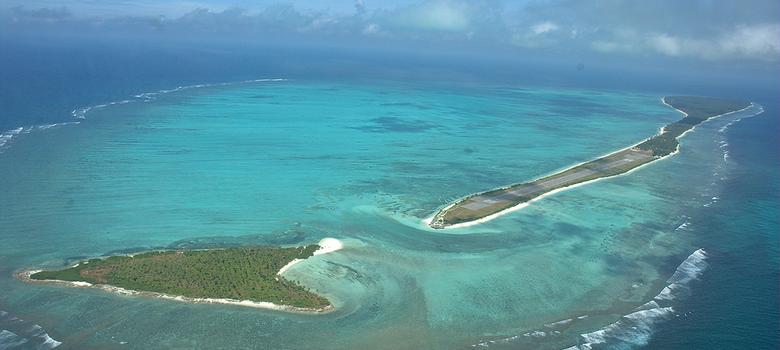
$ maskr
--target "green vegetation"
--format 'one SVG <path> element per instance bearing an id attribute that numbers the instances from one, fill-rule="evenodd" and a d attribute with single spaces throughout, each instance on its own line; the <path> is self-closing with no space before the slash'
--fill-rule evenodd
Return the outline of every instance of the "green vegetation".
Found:
<path id="1" fill-rule="evenodd" d="M 677 148 L 679 144 L 677 138 L 685 132 L 711 117 L 722 114 L 742 109 L 749 106 L 749 103 L 742 101 L 736 101 L 705 97 L 684 96 L 664 97 L 665 102 L 673 107 L 685 112 L 688 115 L 679 121 L 666 125 L 663 129 L 661 134 L 655 136 L 641 143 L 637 146 L 639 149 L 652 151 L 654 156 L 659 157 L 665 156 L 674 152 Z"/>
<path id="2" fill-rule="evenodd" d="M 213 250 L 173 251 L 152 252 L 131 256 L 114 256 L 104 259 L 93 259 L 63 270 L 39 272 L 31 275 L 31 279 L 42 280 L 81 281 L 96 284 L 105 284 L 132 290 L 154 292 L 197 298 L 224 298 L 262 302 L 267 302 L 304 308 L 322 308 L 330 305 L 327 299 L 311 292 L 295 282 L 287 280 L 276 274 L 280 269 L 294 259 L 304 259 L 312 255 L 319 248 L 318 244 L 309 246 L 288 248 L 261 247 L 234 248 Z"/>

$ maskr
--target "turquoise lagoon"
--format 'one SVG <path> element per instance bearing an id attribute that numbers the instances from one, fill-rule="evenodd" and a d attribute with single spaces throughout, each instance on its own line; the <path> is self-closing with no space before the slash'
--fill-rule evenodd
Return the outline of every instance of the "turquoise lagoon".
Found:
<path id="1" fill-rule="evenodd" d="M 343 83 L 293 80 L 235 83 L 136 96 L 132 102 L 91 109 L 79 124 L 50 127 L 16 137 L 0 152 L 0 311 L 1 329 L 36 323 L 65 348 L 174 348 L 353 349 L 564 348 L 581 344 L 629 346 L 647 343 L 656 323 L 679 316 L 675 311 L 706 266 L 707 249 L 696 236 L 696 222 L 706 217 L 734 166 L 728 159 L 727 125 L 760 112 L 760 106 L 706 123 L 684 137 L 681 153 L 625 175 L 566 190 L 489 223 L 461 229 L 431 230 L 422 222 L 438 208 L 469 193 L 532 179 L 641 141 L 682 115 L 660 103 L 661 94 L 469 84 L 374 82 Z M 259 244 L 294 245 L 315 242 L 326 236 L 343 240 L 344 250 L 314 257 L 295 266 L 286 274 L 332 299 L 338 310 L 324 315 L 300 315 L 222 305 L 198 305 L 58 286 L 24 284 L 12 276 L 22 269 L 59 267 L 87 257 L 165 247 L 204 247 Z"/>

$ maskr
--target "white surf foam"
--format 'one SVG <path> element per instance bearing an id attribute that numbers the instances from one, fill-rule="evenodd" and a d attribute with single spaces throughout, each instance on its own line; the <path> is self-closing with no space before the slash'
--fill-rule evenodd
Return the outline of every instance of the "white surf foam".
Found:
<path id="1" fill-rule="evenodd" d="M 763 113 L 765 111 L 761 105 L 753 104 L 750 106 L 756 109 L 752 113 L 741 116 L 729 122 L 718 129 L 718 133 L 724 133 L 733 125 L 745 119 L 757 116 Z M 723 153 L 722 158 L 724 162 L 729 161 L 730 155 L 728 148 L 729 144 L 724 139 L 720 143 L 720 147 Z M 708 204 L 704 206 L 709 206 Z"/>
<path id="2" fill-rule="evenodd" d="M 679 265 L 674 274 L 667 280 L 670 284 L 677 283 L 688 283 L 694 279 L 698 278 L 707 266 L 707 255 L 703 248 L 695 251 Z"/>
<path id="3" fill-rule="evenodd" d="M 692 223 L 689 222 L 685 222 L 681 224 L 676 228 L 675 227 L 674 231 L 677 231 L 685 229 Z"/>
<path id="4" fill-rule="evenodd" d="M 337 239 L 333 238 L 324 238 L 317 243 L 321 247 L 312 254 L 314 255 L 318 255 L 330 253 L 339 250 L 343 248 L 343 243 Z M 277 273 L 277 275 L 281 275 L 288 270 L 293 266 L 305 260 L 306 259 L 298 259 L 296 258 L 291 261 L 281 268 Z"/>
<path id="5" fill-rule="evenodd" d="M 6 330 L 0 330 L 0 349 L 8 349 L 21 348 L 24 344 L 28 344 L 29 340 L 14 333 L 10 331 Z"/>
<path id="6" fill-rule="evenodd" d="M 644 167 L 669 158 L 679 153 L 680 147 L 679 143 L 675 151 L 662 157 L 656 158 L 649 162 L 643 164 L 623 173 L 617 175 L 606 177 L 602 177 L 559 188 L 542 194 L 530 200 L 487 216 L 479 219 L 447 226 L 440 229 L 444 230 L 469 227 L 484 223 L 505 215 L 527 207 L 532 203 L 565 190 L 571 189 L 588 184 L 621 176 L 626 176 Z M 761 106 L 751 102 L 750 105 L 742 109 L 710 117 L 703 121 L 701 124 L 711 120 L 734 114 L 743 112 L 752 108 L 759 108 L 759 111 L 749 116 L 754 116 L 759 114 L 764 111 Z M 430 226 L 436 214 L 445 211 L 465 199 L 485 192 L 481 192 L 462 197 L 439 210 L 431 216 L 422 220 L 425 225 Z M 598 159 L 636 147 L 642 142 L 600 156 L 594 159 Z M 587 163 L 591 161 L 586 161 L 570 167 L 539 177 L 543 178 L 552 174 L 560 173 Z M 676 110 L 687 118 L 688 114 L 670 105 L 665 101 L 665 97 L 661 97 L 661 102 L 665 105 Z M 677 139 L 684 137 L 687 133 L 692 132 L 697 128 L 694 126 L 677 137 Z M 515 185 L 510 185 L 496 189 L 505 189 Z M 659 135 L 664 133 L 664 126 L 659 131 Z M 728 157 L 724 154 L 724 160 Z"/>
<path id="7" fill-rule="evenodd" d="M 265 78 L 261 79 L 246 80 L 235 82 L 231 82 L 208 84 L 198 84 L 183 86 L 179 86 L 173 89 L 165 89 L 154 92 L 146 92 L 134 95 L 132 99 L 127 99 L 98 104 L 90 106 L 73 109 L 70 116 L 78 120 L 86 119 L 88 113 L 96 109 L 101 109 L 106 107 L 134 102 L 148 102 L 153 100 L 160 95 L 185 90 L 198 88 L 235 85 L 260 82 L 274 82 L 287 81 L 287 79 L 279 78 Z M 78 125 L 80 121 L 67 122 L 19 127 L 0 133 L 0 153 L 3 153 L 4 149 L 8 146 L 13 138 L 21 134 L 26 134 L 36 130 L 46 130 L 54 127 L 70 125 Z"/>
<path id="8" fill-rule="evenodd" d="M 8 312 L 0 311 L 0 349 L 12 349 L 22 345 L 26 348 L 37 349 L 50 349 L 58 347 L 62 343 L 50 337 L 48 333 L 39 325 L 30 323 L 9 314 Z"/>
<path id="9" fill-rule="evenodd" d="M 680 264 L 674 273 L 667 281 L 668 285 L 654 298 L 659 301 L 669 300 L 673 300 L 677 298 L 684 292 L 688 291 L 688 284 L 699 277 L 708 266 L 706 261 L 707 255 L 703 249 L 699 249 L 694 252 Z"/>
<path id="10" fill-rule="evenodd" d="M 699 277 L 707 267 L 707 253 L 702 249 L 698 249 L 691 254 L 680 264 L 672 275 L 667 281 L 668 285 L 652 300 L 638 307 L 632 312 L 622 317 L 617 321 L 607 326 L 593 332 L 581 334 L 581 343 L 566 349 L 571 350 L 592 349 L 594 345 L 607 343 L 619 348 L 632 348 L 646 345 L 653 333 L 656 324 L 669 318 L 674 314 L 673 306 L 668 306 L 669 302 L 678 298 L 682 295 L 679 291 L 688 289 L 688 284 Z"/>
<path id="11" fill-rule="evenodd" d="M 566 325 L 575 320 L 571 318 L 567 319 L 566 319 L 559 321 L 546 324 L 545 323 L 545 327 L 552 328 L 554 328 Z"/>
<path id="12" fill-rule="evenodd" d="M 724 133 L 733 125 L 747 118 L 749 118 L 757 116 L 763 113 L 765 111 L 764 110 L 763 106 L 756 104 L 751 104 L 751 108 L 752 107 L 758 108 L 757 109 L 754 113 L 743 116 L 731 121 L 728 123 L 724 125 L 718 130 L 720 133 Z"/>
<path id="13" fill-rule="evenodd" d="M 664 307 L 662 308 L 655 308 L 637 311 L 624 316 L 619 320 L 603 328 L 596 331 L 579 335 L 582 341 L 580 344 L 567 348 L 567 350 L 592 349 L 594 344 L 617 343 L 624 344 L 624 347 L 634 347 L 646 345 L 653 333 L 655 324 L 672 316 L 674 312 L 673 307 Z"/>
<path id="14" fill-rule="evenodd" d="M 318 244 L 321 248 L 314 252 L 313 255 L 319 255 L 333 252 L 339 250 L 343 248 L 342 242 L 337 239 L 333 238 L 323 238 Z"/>
<path id="15" fill-rule="evenodd" d="M 564 350 L 579 350 L 592 349 L 596 344 L 612 345 L 616 348 L 633 348 L 646 345 L 652 335 L 657 324 L 674 316 L 674 309 L 670 302 L 684 295 L 680 291 L 688 291 L 688 284 L 699 277 L 707 267 L 707 253 L 702 249 L 698 249 L 689 255 L 676 269 L 661 292 L 651 300 L 637 307 L 616 321 L 600 329 L 587 333 L 580 334 L 580 340 L 578 344 L 567 348 Z M 513 336 L 507 338 L 483 341 L 471 346 L 489 348 L 492 344 L 501 343 L 508 343 L 520 338 L 520 336 Z M 560 334 L 559 330 L 554 330 L 545 332 L 537 330 L 521 334 L 525 337 L 540 337 Z M 569 325 L 574 319 L 569 318 L 564 320 L 545 324 L 545 328 L 552 329 Z M 587 319 L 588 315 L 577 316 L 576 320 Z"/>

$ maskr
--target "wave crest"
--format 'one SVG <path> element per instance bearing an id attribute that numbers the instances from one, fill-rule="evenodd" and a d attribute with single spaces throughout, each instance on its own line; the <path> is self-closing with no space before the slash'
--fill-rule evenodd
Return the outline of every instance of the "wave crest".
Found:
<path id="1" fill-rule="evenodd" d="M 142 93 L 134 95 L 132 99 L 127 99 L 109 102 L 75 109 L 71 111 L 71 116 L 78 121 L 28 126 L 24 126 L 8 130 L 0 133 L 0 153 L 1 155 L 14 138 L 22 134 L 27 134 L 33 131 L 50 129 L 54 127 L 79 124 L 81 120 L 86 119 L 87 114 L 93 110 L 100 109 L 115 105 L 125 104 L 133 102 L 148 102 L 154 100 L 160 95 L 185 90 L 199 88 L 235 85 L 260 82 L 272 82 L 287 81 L 287 79 L 279 78 L 272 78 L 268 79 L 256 79 L 233 82 L 179 86 L 175 88 Z"/>
<path id="2" fill-rule="evenodd" d="M 40 326 L 23 320 L 13 316 L 5 311 L 0 311 L 0 349 L 39 349 L 43 350 L 56 348 L 63 343 L 50 337 L 48 333 Z"/>

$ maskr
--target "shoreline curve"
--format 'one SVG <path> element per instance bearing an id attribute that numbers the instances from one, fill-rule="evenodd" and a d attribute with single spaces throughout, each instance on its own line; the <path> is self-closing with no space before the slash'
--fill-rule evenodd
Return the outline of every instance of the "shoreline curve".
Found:
<path id="1" fill-rule="evenodd" d="M 433 220 L 438 216 L 453 207 L 472 197 L 491 191 L 508 189 L 514 186 L 535 181 L 571 170 L 585 164 L 626 151 L 638 146 L 647 140 L 643 140 L 635 144 L 594 158 L 565 168 L 561 170 L 557 170 L 541 176 L 529 181 L 512 184 L 496 188 L 490 190 L 473 193 L 462 197 L 452 202 L 438 210 L 432 215 L 422 220 L 426 227 L 432 228 L 438 230 L 454 229 L 475 226 L 492 220 L 527 207 L 532 203 L 554 194 L 583 185 L 606 179 L 627 175 L 638 169 L 662 160 L 679 153 L 680 149 L 680 144 L 678 143 L 675 150 L 670 153 L 651 160 L 619 174 L 601 177 L 561 187 L 541 194 L 529 200 L 491 214 L 477 219 L 439 227 L 435 227 Z M 751 101 L 749 105 L 743 108 L 716 115 L 709 117 L 698 124 L 685 131 L 675 139 L 679 139 L 683 137 L 688 133 L 694 131 L 698 125 L 720 117 L 744 111 L 758 105 Z M 660 98 L 661 103 L 677 111 L 682 114 L 684 118 L 688 116 L 688 113 L 670 105 L 665 101 L 666 96 Z M 666 126 L 663 126 L 653 137 L 661 135 Z"/>
<path id="2" fill-rule="evenodd" d="M 106 284 L 97 284 L 81 281 L 69 281 L 50 279 L 42 280 L 32 279 L 31 275 L 43 271 L 42 269 L 31 269 L 12 274 L 23 282 L 33 284 L 41 284 L 56 285 L 79 288 L 93 288 L 120 295 L 148 297 L 197 304 L 214 304 L 231 305 L 286 312 L 302 314 L 324 314 L 337 310 L 332 304 L 319 308 L 309 308 L 259 301 L 230 299 L 232 298 L 197 298 L 158 292 L 133 290 Z M 321 248 L 316 251 L 314 255 L 327 254 L 342 249 L 344 244 L 339 240 L 334 238 L 325 238 L 320 240 Z M 306 259 L 294 259 L 277 272 L 278 277 L 291 267 Z M 70 267 L 79 266 L 79 262 Z"/>

